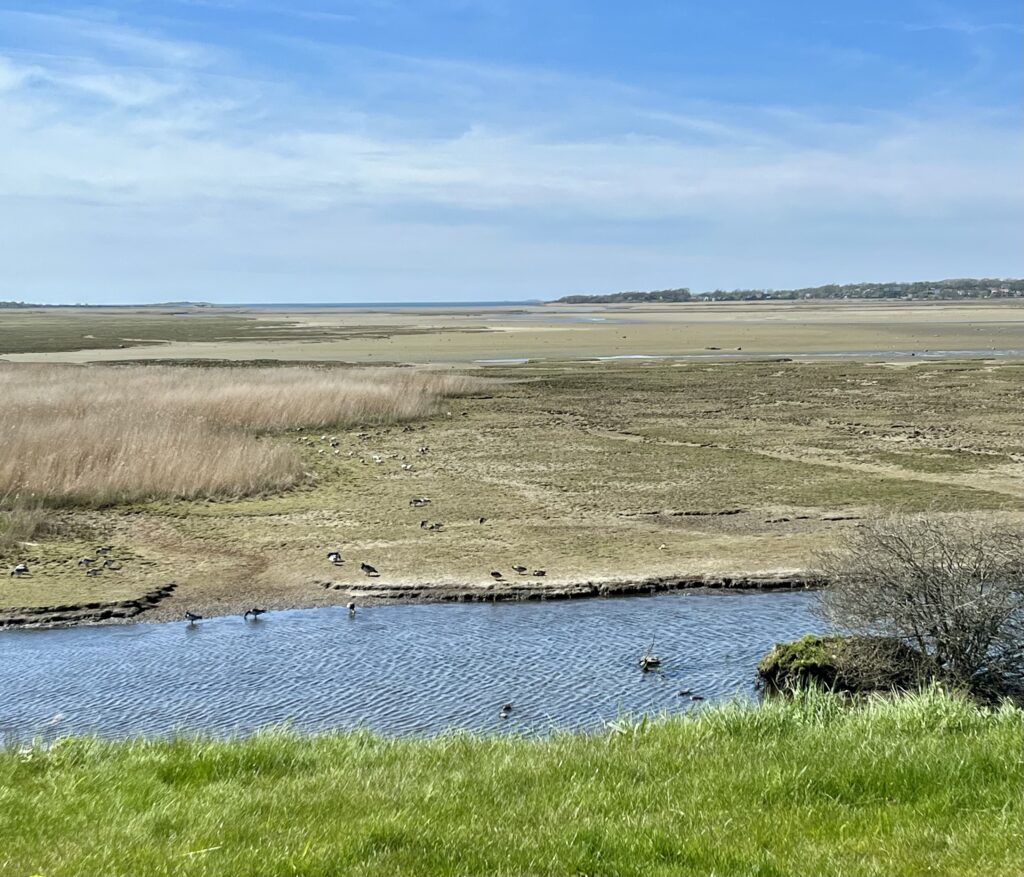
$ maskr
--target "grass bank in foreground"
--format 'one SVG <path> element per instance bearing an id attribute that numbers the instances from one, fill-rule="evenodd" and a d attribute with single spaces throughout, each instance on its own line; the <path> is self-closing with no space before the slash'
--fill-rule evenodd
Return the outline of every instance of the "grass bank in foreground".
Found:
<path id="1" fill-rule="evenodd" d="M 894 701 L 876 700 L 851 710 L 836 698 L 814 693 L 757 708 L 728 705 L 654 723 L 620 723 L 599 736 L 563 735 L 541 740 L 448 736 L 427 740 L 381 738 L 364 732 L 309 737 L 272 732 L 233 742 L 198 740 L 106 742 L 93 739 L 64 739 L 49 749 L 0 751 L 0 873 L 5 874 L 797 874 L 1020 874 L 1024 864 L 1024 710 L 984 711 L 934 691 Z"/>

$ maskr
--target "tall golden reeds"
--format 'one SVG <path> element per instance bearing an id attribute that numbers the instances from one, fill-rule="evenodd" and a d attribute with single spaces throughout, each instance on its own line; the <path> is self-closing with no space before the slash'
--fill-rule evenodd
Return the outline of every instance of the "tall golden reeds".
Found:
<path id="1" fill-rule="evenodd" d="M 472 378 L 447 373 L 382 369 L 120 367 L 7 364 L 0 366 L 0 495 L 17 495 L 50 505 L 75 504 L 97 505 L 162 497 L 238 496 L 291 487 L 304 477 L 301 460 L 294 448 L 264 435 L 294 427 L 336 428 L 397 422 L 429 414 L 444 396 L 466 391 L 480 383 Z"/>

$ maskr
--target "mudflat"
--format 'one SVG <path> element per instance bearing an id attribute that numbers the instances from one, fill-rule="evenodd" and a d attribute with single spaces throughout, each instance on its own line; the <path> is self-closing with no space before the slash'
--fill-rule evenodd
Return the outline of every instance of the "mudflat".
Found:
<path id="1" fill-rule="evenodd" d="M 600 316 L 641 322 L 560 325 L 541 307 L 503 327 L 479 313 L 316 313 L 259 315 L 251 320 L 316 325 L 354 333 L 350 340 L 181 340 L 135 348 L 6 354 L 3 359 L 127 360 L 174 352 L 163 359 L 196 359 L 196 345 L 211 345 L 209 359 L 275 360 L 285 351 L 316 347 L 306 360 L 360 362 L 369 355 L 436 368 L 446 362 L 486 379 L 483 389 L 445 400 L 438 412 L 409 422 L 356 428 L 291 430 L 262 435 L 301 456 L 306 478 L 287 491 L 234 499 L 159 500 L 104 506 L 55 508 L 49 535 L 0 549 L 5 568 L 27 561 L 30 574 L 0 579 L 0 618 L 53 618 L 57 606 L 69 622 L 117 607 L 102 620 L 169 618 L 188 608 L 202 614 L 386 599 L 493 599 L 593 592 L 638 583 L 796 583 L 813 575 L 815 553 L 870 515 L 899 510 L 941 515 L 962 511 L 991 520 L 1024 521 L 1024 361 L 1013 356 L 794 358 L 782 355 L 786 347 L 830 353 L 859 349 L 1008 349 L 1024 345 L 1024 307 L 1011 304 L 874 305 L 861 303 L 601 309 Z M 623 351 L 698 356 L 693 359 L 585 361 L 617 334 Z M 111 545 L 117 566 L 88 577 L 76 561 L 99 544 Z M 399 322 L 418 331 L 433 323 L 476 327 L 465 333 L 357 334 Z M 561 347 L 528 363 L 471 364 L 543 348 L 554 335 Z M 722 361 L 704 356 L 759 344 L 764 355 Z M 122 315 L 105 313 L 117 336 Z M 557 311 L 576 320 L 593 309 Z M 460 350 L 437 349 L 445 336 Z M 151 598 L 168 581 L 177 588 Z"/>

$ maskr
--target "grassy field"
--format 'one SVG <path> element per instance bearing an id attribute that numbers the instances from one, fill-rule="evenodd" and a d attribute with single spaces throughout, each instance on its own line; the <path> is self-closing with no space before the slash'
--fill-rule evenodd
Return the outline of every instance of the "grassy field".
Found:
<path id="1" fill-rule="evenodd" d="M 104 742 L 92 739 L 64 739 L 50 747 L 0 751 L 0 874 L 210 874 L 623 874 L 1018 875 L 1024 867 L 1024 712 L 1008 707 L 992 713 L 932 692 L 892 702 L 876 701 L 853 710 L 825 694 L 769 703 L 759 709 L 722 705 L 691 716 L 640 724 L 622 721 L 596 737 L 568 734 L 540 740 L 446 736 L 425 741 L 350 733 L 311 737 L 273 732 L 234 742 L 199 740 Z"/>
<path id="2" fill-rule="evenodd" d="M 783 574 L 807 569 L 815 555 L 863 517 L 886 511 L 965 512 L 1015 523 L 1024 519 L 1024 366 L 1018 362 L 921 362 L 905 368 L 876 362 L 759 362 L 725 363 L 616 362 L 531 364 L 487 369 L 488 389 L 448 402 L 434 415 L 403 425 L 276 434 L 263 440 L 297 456 L 310 477 L 286 493 L 229 500 L 160 500 L 58 514 L 59 536 L 0 550 L 3 563 L 30 562 L 32 576 L 0 579 L 0 607 L 125 598 L 172 579 L 181 586 L 161 611 L 234 611 L 251 600 L 277 607 L 344 602 L 349 588 L 371 583 L 358 571 L 361 560 L 381 569 L 374 586 L 489 588 L 494 568 L 518 583 L 531 580 L 509 572 L 512 563 L 546 569 L 548 586 L 611 578 L 712 574 Z M 123 568 L 87 579 L 75 561 L 98 544 L 114 544 Z M 326 562 L 326 552 L 338 547 L 347 560 L 340 568 Z M 421 521 L 443 522 L 442 530 L 422 529 Z M 426 507 L 409 506 L 415 497 L 431 498 Z"/>

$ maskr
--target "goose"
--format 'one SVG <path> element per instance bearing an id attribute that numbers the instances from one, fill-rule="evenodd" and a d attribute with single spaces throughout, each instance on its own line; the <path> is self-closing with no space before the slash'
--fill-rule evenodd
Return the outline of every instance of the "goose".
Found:
<path id="1" fill-rule="evenodd" d="M 105 555 L 109 553 L 113 548 L 113 546 L 107 545 L 105 546 L 100 546 L 96 548 L 94 553 L 98 555 Z"/>
<path id="2" fill-rule="evenodd" d="M 420 528 L 423 529 L 427 529 L 428 527 L 429 521 L 427 520 L 421 520 L 420 524 Z"/>
<path id="3" fill-rule="evenodd" d="M 485 517 L 481 517 L 478 519 L 478 523 L 482 525 L 486 522 L 487 518 Z"/>
<path id="4" fill-rule="evenodd" d="M 327 559 L 334 564 L 339 564 L 343 562 L 340 552 L 336 551 L 330 551 L 327 555 Z"/>
<path id="5" fill-rule="evenodd" d="M 90 577 L 99 575 L 101 571 L 98 567 L 90 567 L 85 570 L 85 574 Z"/>
<path id="6" fill-rule="evenodd" d="M 117 570 L 121 569 L 122 565 L 121 563 L 113 559 L 109 558 L 105 558 L 102 565 L 103 567 L 108 569 Z"/>
<path id="7" fill-rule="evenodd" d="M 23 562 L 19 562 L 10 572 L 10 577 L 20 576 L 29 572 L 29 568 L 27 564 Z"/>
<path id="8" fill-rule="evenodd" d="M 199 614 L 186 610 L 184 613 L 184 617 L 189 623 L 189 625 L 194 625 L 197 620 L 202 620 L 203 616 Z"/>
<path id="9" fill-rule="evenodd" d="M 368 563 L 362 562 L 360 565 L 360 570 L 369 576 L 376 576 L 380 574 L 377 569 Z"/>
<path id="10" fill-rule="evenodd" d="M 266 609 L 253 607 L 243 613 L 243 619 L 247 620 L 249 616 L 252 616 L 253 620 L 257 621 L 260 615 L 264 614 L 268 611 Z"/>
<path id="11" fill-rule="evenodd" d="M 355 602 L 349 602 L 347 605 L 347 609 L 351 618 L 356 615 L 356 606 Z"/>
<path id="12" fill-rule="evenodd" d="M 546 576 L 546 570 L 542 569 L 535 569 L 532 574 L 536 577 L 542 577 Z"/>
<path id="13" fill-rule="evenodd" d="M 78 560 L 77 565 L 80 566 L 90 566 L 95 563 L 94 558 L 90 557 L 83 557 Z"/>
<path id="14" fill-rule="evenodd" d="M 513 703 L 505 703 L 501 708 L 499 712 L 499 716 L 501 719 L 505 719 L 509 717 L 513 710 Z"/>
<path id="15" fill-rule="evenodd" d="M 527 573 L 527 567 L 522 565 L 513 565 L 512 568 L 517 574 L 523 575 Z"/>
<path id="16" fill-rule="evenodd" d="M 499 580 L 503 578 L 502 572 L 498 571 L 491 571 L 490 576 L 496 580 Z"/>

